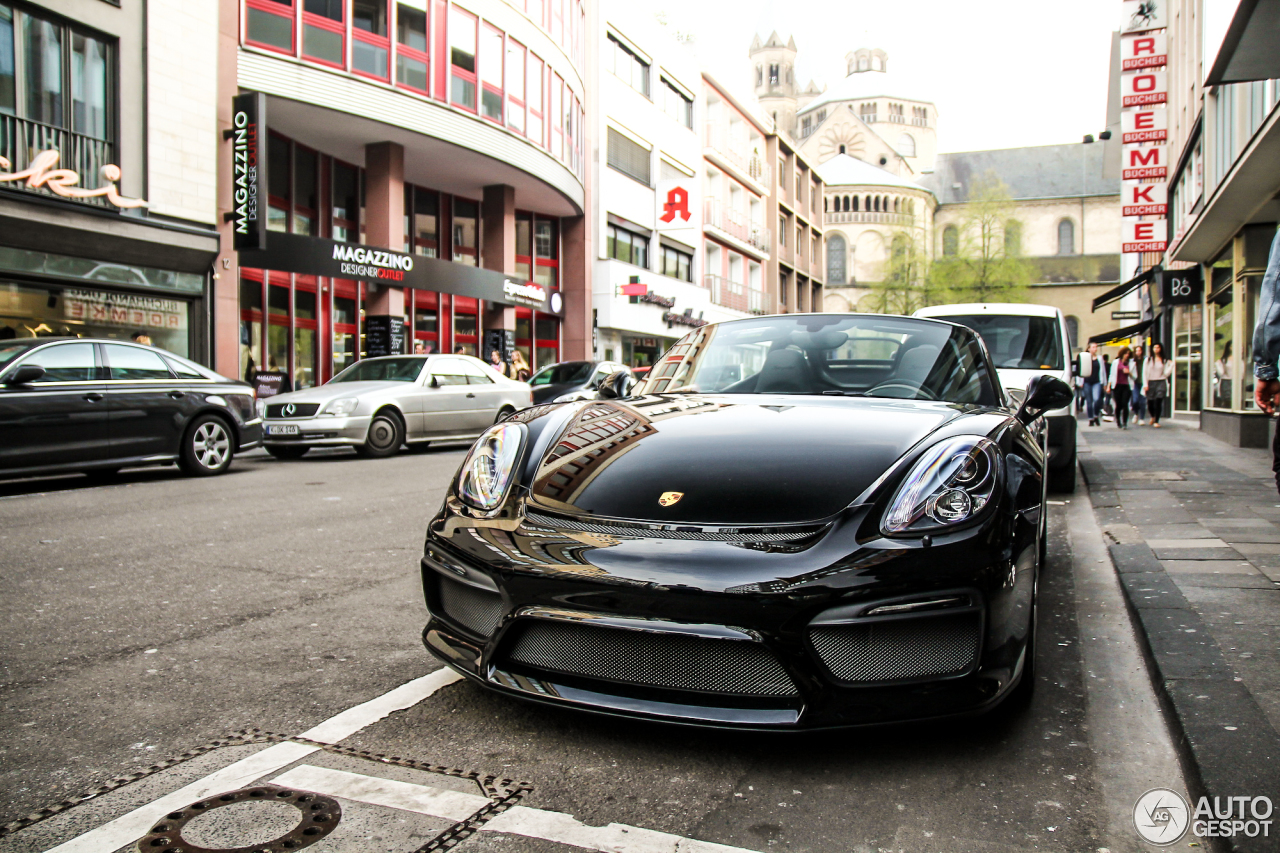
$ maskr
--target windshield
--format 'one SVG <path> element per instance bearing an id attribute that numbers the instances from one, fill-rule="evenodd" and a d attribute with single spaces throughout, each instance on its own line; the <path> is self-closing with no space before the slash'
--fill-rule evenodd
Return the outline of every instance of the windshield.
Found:
<path id="1" fill-rule="evenodd" d="M 964 325 L 978 332 L 983 339 L 996 368 L 1040 370 L 1063 370 L 1063 356 L 1058 321 L 1053 317 L 982 314 L 978 315 L 954 315 L 936 318 Z"/>
<path id="2" fill-rule="evenodd" d="M 922 320 L 871 315 L 804 315 L 725 322 L 692 332 L 670 349 L 637 387 L 635 394 L 695 392 L 729 394 L 784 394 L 879 397 L 997 405 L 996 392 L 978 340 L 968 329 Z"/>
<path id="3" fill-rule="evenodd" d="M 405 357 L 401 358 L 384 358 L 370 359 L 359 361 L 329 381 L 333 383 L 365 381 L 391 381 L 412 382 L 416 381 L 426 361 L 425 357 Z"/>
<path id="4" fill-rule="evenodd" d="M 532 379 L 529 384 L 535 386 L 554 384 L 568 384 L 585 382 L 591 374 L 592 362 L 565 362 L 551 365 L 538 372 Z"/>

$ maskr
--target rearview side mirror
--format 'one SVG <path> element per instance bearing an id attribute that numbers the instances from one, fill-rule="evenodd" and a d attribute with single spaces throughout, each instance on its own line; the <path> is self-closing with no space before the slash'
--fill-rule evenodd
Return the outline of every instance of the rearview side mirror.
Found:
<path id="1" fill-rule="evenodd" d="M 434 388 L 435 387 L 439 387 L 438 375 L 432 374 L 430 378 L 429 386 Z"/>
<path id="2" fill-rule="evenodd" d="M 617 371 L 604 379 L 599 383 L 598 394 L 601 399 L 619 399 L 627 397 L 635 383 L 633 377 L 626 371 Z"/>
<path id="3" fill-rule="evenodd" d="M 1074 392 L 1068 384 L 1050 375 L 1040 375 L 1031 379 L 1027 385 L 1026 396 L 1015 416 L 1022 423 L 1028 425 L 1046 412 L 1069 406 L 1074 398 Z"/>
<path id="4" fill-rule="evenodd" d="M 45 376 L 46 371 L 42 366 L 34 364 L 30 364 L 21 366 L 4 380 L 6 385 L 24 385 L 37 381 Z"/>

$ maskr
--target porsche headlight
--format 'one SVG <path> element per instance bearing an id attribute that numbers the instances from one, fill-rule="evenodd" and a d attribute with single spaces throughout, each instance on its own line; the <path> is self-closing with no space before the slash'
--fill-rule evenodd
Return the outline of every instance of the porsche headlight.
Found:
<path id="1" fill-rule="evenodd" d="M 502 423 L 489 428 L 474 444 L 463 462 L 457 483 L 457 492 L 462 501 L 473 508 L 486 512 L 497 510 L 509 490 L 518 460 L 527 435 L 527 427 L 521 423 Z"/>
<path id="2" fill-rule="evenodd" d="M 335 416 L 347 416 L 353 413 L 359 404 L 358 398 L 352 397 L 340 398 L 332 401 L 324 407 L 321 414 Z"/>
<path id="3" fill-rule="evenodd" d="M 1000 454 L 996 445 L 988 439 L 975 436 L 959 436 L 940 442 L 927 450 L 916 463 L 895 494 L 884 516 L 881 530 L 887 535 L 927 532 L 967 522 L 978 516 L 993 498 L 1000 476 Z"/>

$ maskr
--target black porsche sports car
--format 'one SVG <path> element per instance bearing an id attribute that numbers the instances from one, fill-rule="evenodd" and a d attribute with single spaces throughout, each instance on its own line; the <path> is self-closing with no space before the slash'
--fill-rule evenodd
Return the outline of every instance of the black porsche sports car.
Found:
<path id="1" fill-rule="evenodd" d="M 421 573 L 429 616 L 423 635 L 425 646 L 459 673 L 495 691 L 539 702 L 684 723 L 757 728 L 835 727 L 980 712 L 1033 683 L 1036 593 L 1045 536 L 1043 426 L 1038 414 L 1070 402 L 1072 390 L 1052 376 L 1035 379 L 1017 410 L 1001 386 L 979 337 L 963 326 L 939 321 L 875 315 L 814 314 L 745 319 L 698 328 L 672 347 L 628 397 L 625 376 L 604 384 L 601 401 L 534 406 L 489 429 L 472 447 L 427 535 Z"/>

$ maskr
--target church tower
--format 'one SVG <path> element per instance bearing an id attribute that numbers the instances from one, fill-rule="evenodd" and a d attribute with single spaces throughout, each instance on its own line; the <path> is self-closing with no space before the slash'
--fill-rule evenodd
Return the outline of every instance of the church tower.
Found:
<path id="1" fill-rule="evenodd" d="M 755 95 L 765 113 L 774 118 L 777 128 L 794 135 L 796 124 L 797 100 L 798 88 L 795 69 L 797 48 L 793 37 L 783 44 L 776 30 L 762 45 L 758 35 L 753 40 L 749 51 L 749 55 L 753 66 Z"/>

